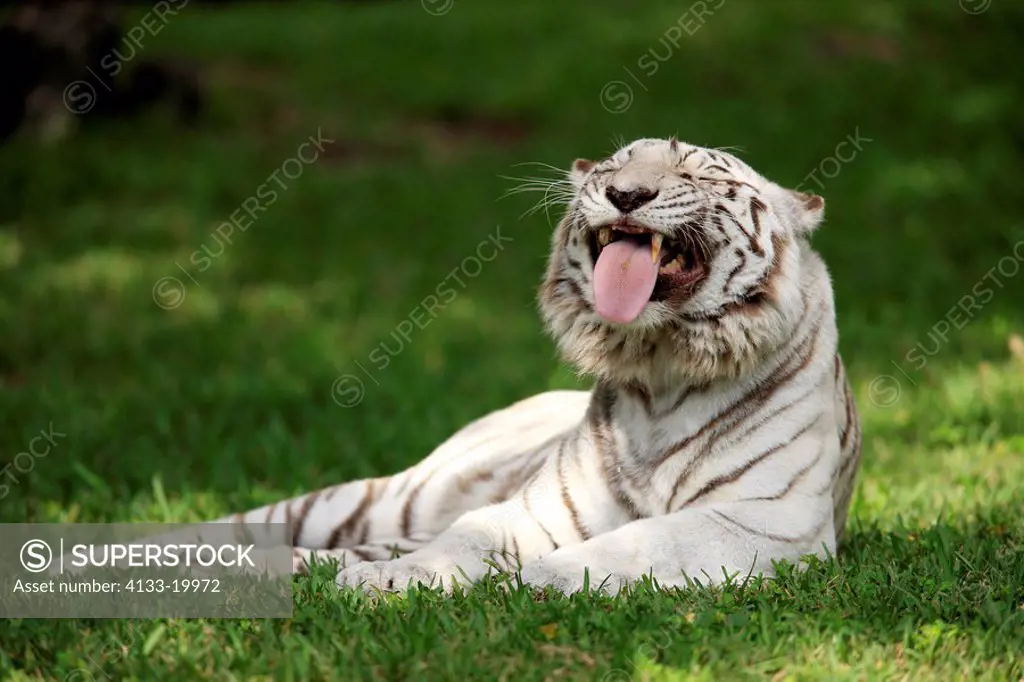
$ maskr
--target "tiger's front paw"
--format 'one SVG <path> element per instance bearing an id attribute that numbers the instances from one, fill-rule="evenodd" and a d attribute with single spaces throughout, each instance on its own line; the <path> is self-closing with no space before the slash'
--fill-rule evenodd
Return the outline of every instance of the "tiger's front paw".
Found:
<path id="1" fill-rule="evenodd" d="M 442 558 L 430 560 L 416 559 L 411 554 L 408 557 L 386 561 L 365 562 L 340 571 L 335 581 L 340 588 L 356 588 L 368 593 L 379 591 L 394 592 L 403 592 L 414 586 L 439 587 L 446 593 L 450 593 L 455 581 L 464 584 L 468 582 L 461 574 L 457 565 Z"/>
<path id="2" fill-rule="evenodd" d="M 550 587 L 566 595 L 584 591 L 585 577 L 589 590 L 615 594 L 630 581 L 626 577 L 601 566 L 599 562 L 587 561 L 582 557 L 573 556 L 570 552 L 561 556 L 556 552 L 544 558 L 531 563 L 524 567 L 520 574 L 523 582 L 539 589 Z"/>

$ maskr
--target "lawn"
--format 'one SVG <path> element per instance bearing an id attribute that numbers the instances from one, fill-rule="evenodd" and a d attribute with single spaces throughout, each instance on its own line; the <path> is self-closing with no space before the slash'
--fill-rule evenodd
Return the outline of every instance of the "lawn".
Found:
<path id="1" fill-rule="evenodd" d="M 644 589 L 626 597 L 542 597 L 485 585 L 449 601 L 425 591 L 377 604 L 336 590 L 326 569 L 295 581 L 295 614 L 291 620 L 11 620 L 0 622 L 0 676 L 9 680 L 689 679 L 1024 679 L 1024 271 L 1022 86 L 1018 76 L 1024 5 L 1014 0 L 845 1 L 707 0 L 714 13 L 697 18 L 686 3 L 647 3 L 627 9 L 608 1 L 422 2 L 188 6 L 145 44 L 146 55 L 188 58 L 203 66 L 210 105 L 197 128 L 182 128 L 160 111 L 133 122 L 91 126 L 58 145 L 18 138 L 0 153 L 0 468 L 43 429 L 65 434 L 0 499 L 1 522 L 199 521 L 346 480 L 394 472 L 415 462 L 463 423 L 543 389 L 588 385 L 557 360 L 534 307 L 554 215 L 524 214 L 538 197 L 502 195 L 517 183 L 507 177 L 544 174 L 532 161 L 566 167 L 577 156 L 601 157 L 620 139 L 672 135 L 706 146 L 732 147 L 769 178 L 825 196 L 827 222 L 813 240 L 833 274 L 843 351 L 864 421 L 863 465 L 840 558 L 770 582 L 661 595 Z M 396 351 L 395 330 L 440 282 L 496 230 L 512 240 Z M 324 151 L 279 188 L 274 202 L 226 242 L 215 233 L 308 139 L 320 135 Z M 357 405 L 336 381 L 347 373 L 360 376 L 366 389 Z M 390 348 L 384 369 L 368 358 Z"/>

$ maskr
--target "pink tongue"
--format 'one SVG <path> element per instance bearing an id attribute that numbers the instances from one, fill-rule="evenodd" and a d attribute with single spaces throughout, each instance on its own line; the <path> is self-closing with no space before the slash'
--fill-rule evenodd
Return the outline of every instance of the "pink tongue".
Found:
<path id="1" fill-rule="evenodd" d="M 622 324 L 631 322 L 639 315 L 650 298 L 656 283 L 659 265 L 651 261 L 651 248 L 649 244 L 637 244 L 627 238 L 607 244 L 599 255 L 594 272 L 594 293 L 597 313 L 609 321 Z"/>

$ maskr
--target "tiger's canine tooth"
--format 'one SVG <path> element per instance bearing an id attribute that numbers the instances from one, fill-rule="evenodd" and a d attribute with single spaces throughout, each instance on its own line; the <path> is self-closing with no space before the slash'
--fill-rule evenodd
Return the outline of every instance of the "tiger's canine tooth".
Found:
<path id="1" fill-rule="evenodd" d="M 657 264 L 660 253 L 664 236 L 659 233 L 655 233 L 652 235 L 651 246 L 651 252 L 652 262 Z"/>
<path id="2" fill-rule="evenodd" d="M 611 242 L 612 233 L 612 229 L 609 227 L 604 227 L 600 229 L 598 237 L 599 237 L 599 244 L 602 246 L 606 245 Z"/>

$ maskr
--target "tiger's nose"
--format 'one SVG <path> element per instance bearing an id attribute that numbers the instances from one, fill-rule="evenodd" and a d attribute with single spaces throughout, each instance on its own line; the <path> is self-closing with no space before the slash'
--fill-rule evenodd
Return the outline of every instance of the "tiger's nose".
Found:
<path id="1" fill-rule="evenodd" d="M 641 187 L 628 191 L 622 191 L 610 185 L 606 189 L 606 196 L 612 205 L 623 213 L 628 213 L 651 201 L 658 196 L 659 190 L 646 187 Z"/>

